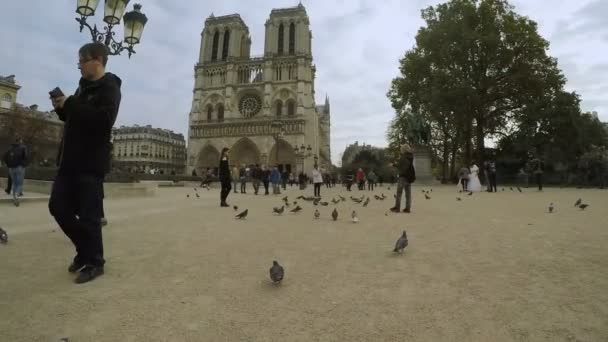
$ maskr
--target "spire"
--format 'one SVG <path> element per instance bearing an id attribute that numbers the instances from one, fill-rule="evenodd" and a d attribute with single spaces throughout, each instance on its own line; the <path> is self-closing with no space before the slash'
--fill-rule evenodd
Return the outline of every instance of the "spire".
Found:
<path id="1" fill-rule="evenodd" d="M 327 94 L 326 93 L 325 106 L 324 104 L 325 109 L 325 113 L 328 114 L 330 113 L 330 107 L 329 98 Z"/>

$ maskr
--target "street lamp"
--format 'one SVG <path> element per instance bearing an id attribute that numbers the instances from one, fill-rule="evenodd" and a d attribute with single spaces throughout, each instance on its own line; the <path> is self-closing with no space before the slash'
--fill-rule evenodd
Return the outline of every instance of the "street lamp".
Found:
<path id="1" fill-rule="evenodd" d="M 104 44 L 108 49 L 110 55 L 119 55 L 123 50 L 127 50 L 129 59 L 135 51 L 133 47 L 140 42 L 144 27 L 148 19 L 141 11 L 141 4 L 134 4 L 134 10 L 124 14 L 124 40 L 119 42 L 114 39 L 115 34 L 112 30 L 115 25 L 119 24 L 127 5 L 130 0 L 105 0 L 104 13 L 103 21 L 107 24 L 104 28 L 104 32 L 99 31 L 95 24 L 92 28 L 86 21 L 89 16 L 93 16 L 100 0 L 77 0 L 77 7 L 76 12 L 81 16 L 74 19 L 80 24 L 80 33 L 85 26 L 89 29 L 93 42 L 99 42 Z M 126 46 L 122 45 L 124 41 Z"/>
<path id="2" fill-rule="evenodd" d="M 296 146 L 294 149 L 294 151 L 296 155 L 301 161 L 302 166 L 301 168 L 301 172 L 304 172 L 304 160 L 312 156 L 312 148 L 309 144 L 307 148 L 303 143 L 299 148 L 296 144 Z M 316 155 L 315 156 L 315 164 L 317 160 L 318 159 Z"/>

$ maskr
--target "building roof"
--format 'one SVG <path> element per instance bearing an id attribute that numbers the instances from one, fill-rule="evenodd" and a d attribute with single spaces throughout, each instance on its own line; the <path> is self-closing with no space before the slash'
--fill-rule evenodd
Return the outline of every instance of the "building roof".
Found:
<path id="1" fill-rule="evenodd" d="M 215 16 L 213 13 L 205 20 L 205 24 L 220 24 L 225 23 L 236 22 L 240 24 L 245 28 L 247 32 L 249 31 L 248 27 L 242 19 L 239 14 L 232 14 L 220 16 Z"/>
<path id="2" fill-rule="evenodd" d="M 172 130 L 160 128 L 155 128 L 150 125 L 142 126 L 136 125 L 130 126 L 122 126 L 113 128 L 113 134 L 125 134 L 141 132 L 151 133 L 161 135 L 170 136 L 180 140 L 184 140 L 184 134 L 180 133 L 173 132 Z"/>
<path id="3" fill-rule="evenodd" d="M 271 16 L 275 15 L 288 14 L 300 12 L 302 12 L 306 15 L 307 15 L 305 7 L 303 6 L 301 2 L 296 6 L 284 8 L 282 8 L 272 9 L 271 14 Z"/>
<path id="4" fill-rule="evenodd" d="M 0 84 L 6 86 L 10 87 L 16 90 L 20 89 L 21 88 L 20 86 L 16 84 L 15 77 L 15 75 L 11 75 L 4 77 L 5 76 L 0 76 Z"/>

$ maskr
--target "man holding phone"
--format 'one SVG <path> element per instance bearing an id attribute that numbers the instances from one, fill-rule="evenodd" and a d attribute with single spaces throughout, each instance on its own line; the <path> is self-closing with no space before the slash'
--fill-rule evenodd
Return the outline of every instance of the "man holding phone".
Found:
<path id="1" fill-rule="evenodd" d="M 65 234 L 74 243 L 76 254 L 68 270 L 71 274 L 80 271 L 75 283 L 84 283 L 92 280 L 104 273 L 103 243 L 101 229 L 101 220 L 103 213 L 103 179 L 108 170 L 107 166 L 110 158 L 111 140 L 111 131 L 116 119 L 121 99 L 121 79 L 111 73 L 106 73 L 105 68 L 108 58 L 108 48 L 100 43 L 90 43 L 80 47 L 78 67 L 82 76 L 75 94 L 66 98 L 58 87 L 50 92 L 52 103 L 60 119 L 65 122 L 63 135 L 57 160 L 59 170 L 54 182 L 48 209 Z"/>

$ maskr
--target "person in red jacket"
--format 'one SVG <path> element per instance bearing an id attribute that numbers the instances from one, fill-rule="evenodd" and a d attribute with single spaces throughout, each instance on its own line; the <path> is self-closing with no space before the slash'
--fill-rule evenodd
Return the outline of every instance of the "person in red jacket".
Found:
<path id="1" fill-rule="evenodd" d="M 358 186 L 359 190 L 364 190 L 365 180 L 365 174 L 361 167 L 357 171 L 356 175 L 356 179 Z"/>

